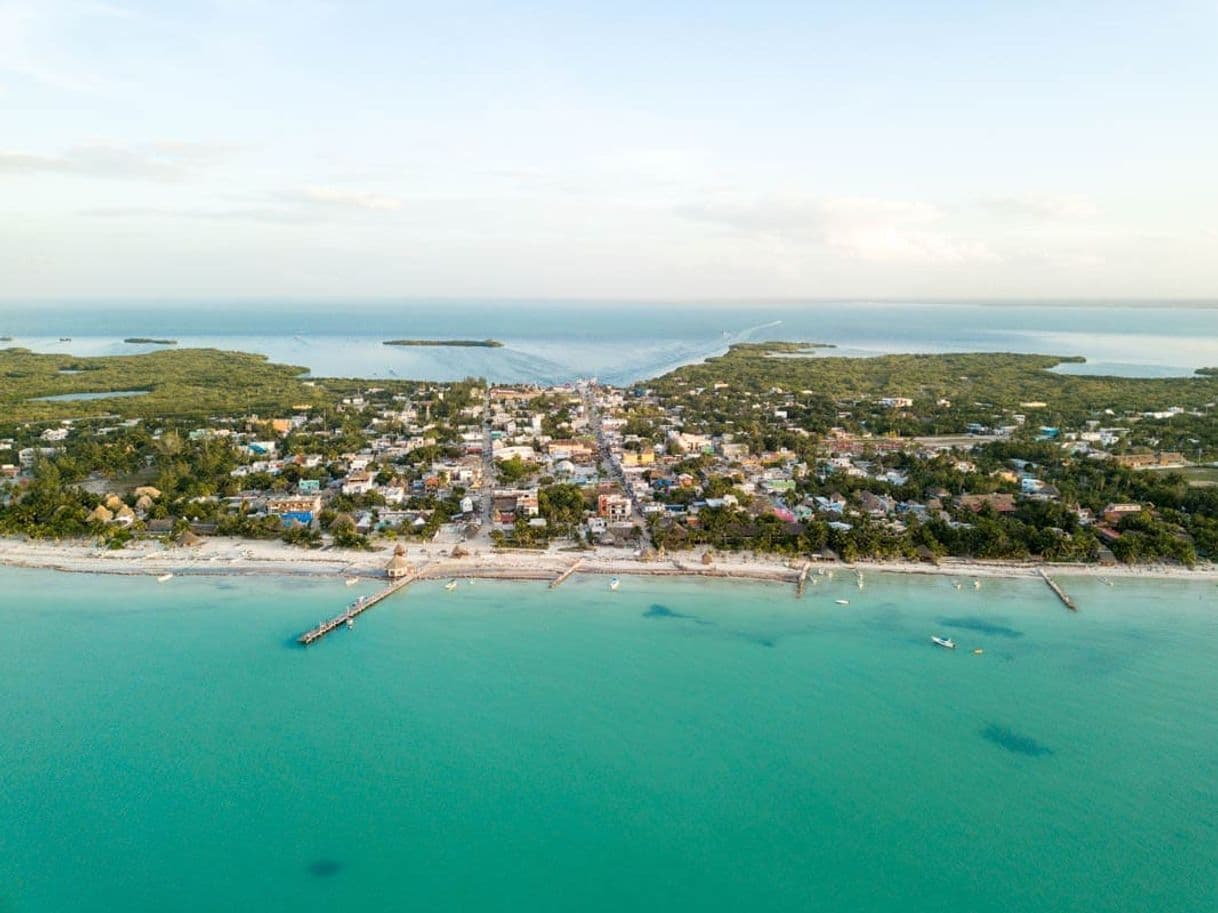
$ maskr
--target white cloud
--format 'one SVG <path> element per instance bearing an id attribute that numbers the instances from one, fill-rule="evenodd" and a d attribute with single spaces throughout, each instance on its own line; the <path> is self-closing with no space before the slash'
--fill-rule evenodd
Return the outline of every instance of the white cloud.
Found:
<path id="1" fill-rule="evenodd" d="M 154 218 L 187 219 L 207 221 L 250 221 L 288 224 L 317 221 L 317 214 L 298 209 L 283 207 L 196 208 L 178 208 L 131 206 L 116 207 L 98 207 L 81 210 L 80 215 L 102 218 Z"/>
<path id="2" fill-rule="evenodd" d="M 1099 208 L 1092 199 L 1082 194 L 1055 195 L 1051 194 L 1019 194 L 1010 196 L 990 197 L 983 204 L 987 210 L 996 215 L 1047 220 L 1059 220 L 1066 221 L 1092 218 L 1099 214 Z"/>
<path id="3" fill-rule="evenodd" d="M 43 173 L 77 175 L 113 179 L 136 179 L 160 181 L 174 181 L 186 178 L 193 170 L 216 159 L 226 147 L 211 144 L 169 141 L 137 145 L 122 145 L 100 139 L 71 147 L 62 153 L 53 155 L 5 150 L 0 150 L 0 174 L 32 174 Z"/>
<path id="4" fill-rule="evenodd" d="M 82 215 L 106 218 L 142 217 L 195 219 L 213 221 L 222 220 L 263 222 L 285 224 L 325 221 L 344 214 L 393 212 L 401 208 L 402 201 L 396 197 L 366 191 L 311 185 L 303 187 L 252 195 L 229 197 L 230 201 L 245 201 L 249 205 L 167 207 L 143 206 L 98 207 L 82 210 Z"/>
<path id="5" fill-rule="evenodd" d="M 1000 258 L 982 241 L 959 237 L 940 226 L 946 215 L 937 207 L 926 202 L 852 197 L 830 198 L 785 197 L 709 203 L 678 208 L 679 215 L 723 225 L 746 234 L 772 237 L 822 246 L 844 258 L 871 262 L 941 264 L 994 261 Z"/>
<path id="6" fill-rule="evenodd" d="M 273 196 L 286 202 L 295 204 L 379 211 L 391 211 L 401 208 L 401 200 L 393 196 L 371 192 L 323 186 L 312 185 L 301 188 L 276 192 Z"/>

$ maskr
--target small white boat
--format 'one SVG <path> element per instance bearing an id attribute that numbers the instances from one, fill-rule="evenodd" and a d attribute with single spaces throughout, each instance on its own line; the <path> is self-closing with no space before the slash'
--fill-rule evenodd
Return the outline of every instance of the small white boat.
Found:
<path id="1" fill-rule="evenodd" d="M 172 579 L 175 576 L 171 573 L 167 573 L 157 577 L 157 583 L 164 583 Z"/>
<path id="2" fill-rule="evenodd" d="M 941 647 L 954 650 L 956 647 L 954 640 L 949 637 L 947 638 L 931 635 L 931 639 L 934 644 Z"/>
<path id="3" fill-rule="evenodd" d="M 857 582 L 857 586 L 860 591 L 864 588 L 864 582 L 862 578 L 858 578 L 860 579 Z"/>
<path id="4" fill-rule="evenodd" d="M 974 579 L 973 582 L 974 589 L 977 590 L 981 589 L 981 583 L 979 579 Z"/>
<path id="5" fill-rule="evenodd" d="M 346 620 L 346 627 L 349 629 L 353 627 L 355 622 L 351 617 Z"/>
<path id="6" fill-rule="evenodd" d="M 444 589 L 449 591 L 454 590 L 457 586 L 459 582 L 455 579 L 448 581 L 444 586 Z"/>
<path id="7" fill-rule="evenodd" d="M 345 580 L 346 586 L 350 587 L 359 583 L 359 577 L 350 577 Z"/>
<path id="8" fill-rule="evenodd" d="M 985 651 L 981 648 L 975 648 L 972 652 L 973 655 L 983 655 Z"/>
<path id="9" fill-rule="evenodd" d="M 613 577 L 609 583 L 609 587 L 611 591 L 616 591 L 620 585 L 620 581 L 618 577 Z"/>
<path id="10" fill-rule="evenodd" d="M 835 604 L 846 606 L 850 605 L 849 600 L 843 599 L 837 599 Z"/>
<path id="11" fill-rule="evenodd" d="M 953 581 L 953 585 L 956 590 L 959 591 L 962 589 L 962 584 L 958 581 Z"/>

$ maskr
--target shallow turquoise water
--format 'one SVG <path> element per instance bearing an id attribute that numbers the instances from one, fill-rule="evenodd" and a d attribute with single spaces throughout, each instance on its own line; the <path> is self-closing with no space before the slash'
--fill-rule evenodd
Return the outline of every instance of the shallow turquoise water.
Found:
<path id="1" fill-rule="evenodd" d="M 1218 593 L 1213 584 L 1066 581 L 1084 609 L 1073 617 L 1036 581 L 990 582 L 979 592 L 956 592 L 944 581 L 872 576 L 861 593 L 847 580 L 819 585 L 798 601 L 782 586 L 627 578 L 615 594 L 598 578 L 576 578 L 554 592 L 535 584 L 416 585 L 308 651 L 293 646 L 293 635 L 352 598 L 342 582 L 231 578 L 120 579 L 0 568 L 0 911 L 545 910 L 1202 911 L 1218 906 Z M 928 634 L 949 633 L 984 656 L 933 649 Z"/>
<path id="2" fill-rule="evenodd" d="M 0 301 L 0 333 L 15 337 L 8 345 L 79 356 L 126 355 L 165 348 L 123 343 L 124 335 L 162 334 L 179 340 L 180 348 L 209 347 L 264 353 L 275 361 L 308 367 L 317 376 L 451 380 L 477 375 L 499 382 L 561 383 L 592 375 L 607 383 L 629 384 L 723 352 L 734 341 L 797 340 L 835 344 L 832 355 L 870 355 L 886 352 L 1016 352 L 1087 356 L 1088 364 L 1065 366 L 1066 372 L 1154 376 L 1186 375 L 1201 367 L 1218 365 L 1218 310 L 1213 302 L 1176 303 L 1170 306 L 1090 306 L 1067 302 L 1029 304 L 831 301 L 714 303 L 698 302 L 427 300 L 334 302 L 292 300 L 161 302 L 152 305 L 133 301 L 30 303 Z M 436 338 L 493 337 L 506 343 L 503 348 L 385 347 L 382 340 L 403 336 Z"/>

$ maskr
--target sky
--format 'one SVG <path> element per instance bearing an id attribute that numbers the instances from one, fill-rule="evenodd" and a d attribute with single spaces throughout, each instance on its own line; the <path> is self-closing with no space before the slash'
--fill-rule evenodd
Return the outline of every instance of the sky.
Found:
<path id="1" fill-rule="evenodd" d="M 358 296 L 658 298 L 1218 298 L 1218 4 L 1211 2 L 782 2 L 778 1 L 432 2 L 0 0 L 0 298 Z"/>

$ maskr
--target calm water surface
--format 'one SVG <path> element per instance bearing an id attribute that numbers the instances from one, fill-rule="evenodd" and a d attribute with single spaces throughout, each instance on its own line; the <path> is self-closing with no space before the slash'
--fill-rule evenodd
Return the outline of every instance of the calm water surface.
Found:
<path id="1" fill-rule="evenodd" d="M 958 593 L 945 581 L 873 576 L 861 593 L 848 580 L 817 585 L 800 601 L 783 586 L 626 578 L 616 594 L 599 578 L 576 578 L 554 592 L 533 583 L 419 584 L 307 652 L 292 645 L 293 635 L 352 598 L 342 581 L 178 577 L 170 582 L 0 569 L 0 909 L 6 913 L 136 910 L 382 911 L 386 910 L 1203 911 L 1218 906 L 1218 614 L 1214 584 L 1066 581 L 1084 608 L 1072 616 L 1036 581 L 996 582 Z M 929 646 L 929 633 L 952 634 L 964 649 L 951 653 Z"/>
<path id="2" fill-rule="evenodd" d="M 152 305 L 128 302 L 56 303 L 0 302 L 0 334 L 15 337 L 8 345 L 80 355 L 132 354 L 164 347 L 122 343 L 123 336 L 139 334 L 176 338 L 182 347 L 206 346 L 264 353 L 276 361 L 308 367 L 315 375 L 450 380 L 479 375 L 500 382 L 561 383 L 593 375 L 608 383 L 628 384 L 722 352 L 734 341 L 797 340 L 835 344 L 831 353 L 861 356 L 892 352 L 1002 351 L 1086 356 L 1089 364 L 1068 367 L 1068 371 L 1157 377 L 1191 373 L 1200 367 L 1218 366 L 1218 305 L 1098 306 L 1056 301 L 1038 304 L 829 302 L 739 303 L 548 301 L 280 301 L 202 301 Z M 384 339 L 399 338 L 497 338 L 505 343 L 503 349 L 384 347 Z"/>

